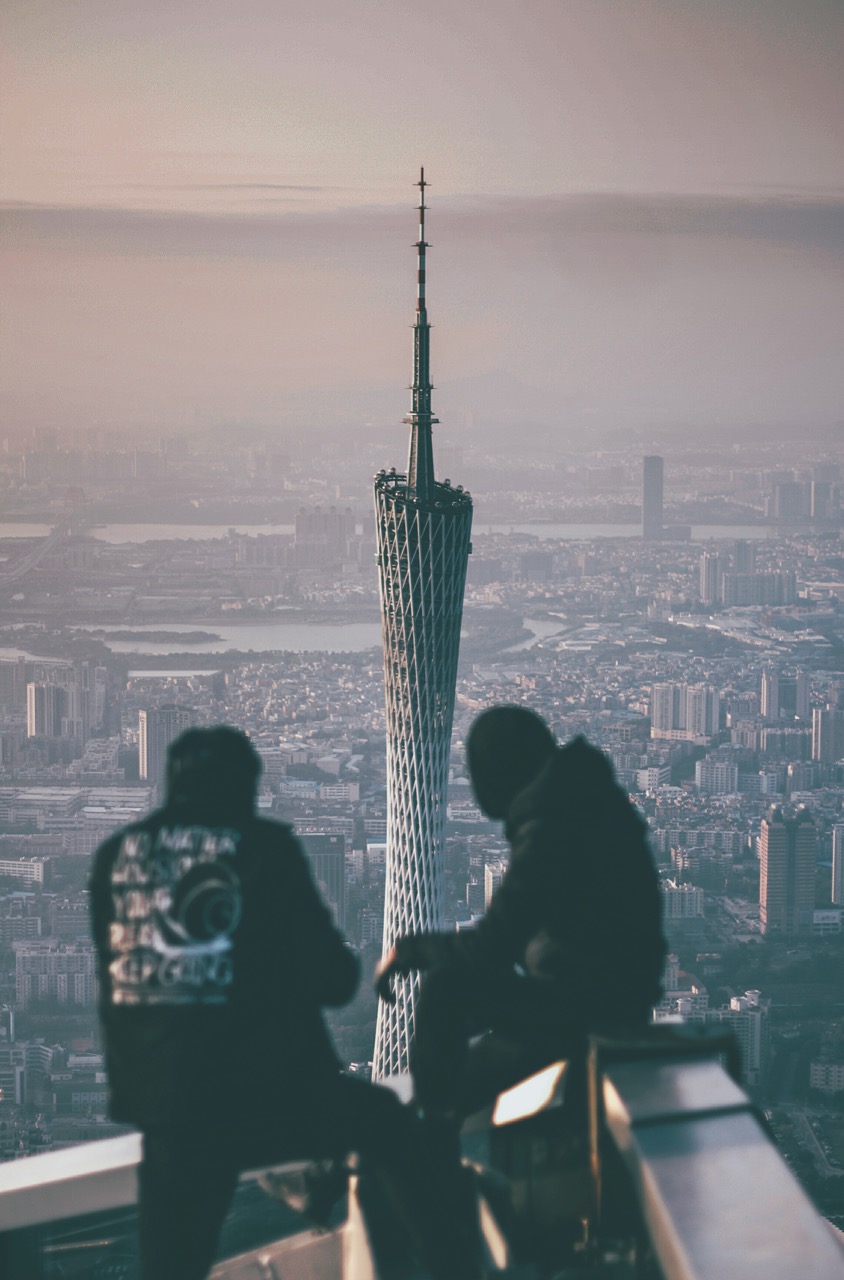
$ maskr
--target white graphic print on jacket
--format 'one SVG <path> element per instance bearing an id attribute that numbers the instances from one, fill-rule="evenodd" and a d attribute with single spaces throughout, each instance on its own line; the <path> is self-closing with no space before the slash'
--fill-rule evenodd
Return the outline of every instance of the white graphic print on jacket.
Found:
<path id="1" fill-rule="evenodd" d="M 118 1005 L 226 1004 L 233 979 L 232 936 L 240 918 L 242 905 L 240 882 L 232 864 L 240 838 L 240 831 L 196 826 L 164 826 L 156 832 L 136 831 L 124 835 L 112 875 L 114 919 L 110 927 L 112 1003 Z"/>

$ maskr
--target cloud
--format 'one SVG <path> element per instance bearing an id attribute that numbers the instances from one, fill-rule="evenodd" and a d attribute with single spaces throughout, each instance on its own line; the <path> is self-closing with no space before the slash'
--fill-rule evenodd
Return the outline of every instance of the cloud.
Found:
<path id="1" fill-rule="evenodd" d="M 146 184 L 143 183 L 120 184 L 118 189 L 133 190 L 142 190 L 151 193 L 164 190 L 171 191 L 228 191 L 273 190 L 303 193 L 317 193 L 349 190 L 345 187 L 318 185 L 302 185 L 279 183 L 241 182 L 220 182 L 214 183 Z M 118 184 L 110 184 L 113 188 Z"/>
<path id="2" fill-rule="evenodd" d="M 715 196 L 584 194 L 542 198 L 442 197 L 431 208 L 430 294 L 438 410 L 446 423 L 470 411 L 475 417 L 571 421 L 575 411 L 611 422 L 828 421 L 841 413 L 842 377 L 839 336 L 844 315 L 840 268 L 844 254 L 844 194 L 753 191 Z M 236 414 L 289 403 L 297 395 L 325 420 L 353 421 L 351 388 L 366 386 L 360 402 L 376 405 L 378 387 L 390 388 L 390 415 L 400 418 L 409 357 L 415 274 L 415 218 L 411 204 L 238 213 L 160 212 L 18 204 L 0 209 L 0 229 L 7 260 L 2 348 L 6 399 L 23 421 L 143 416 L 157 421 L 200 404 Z"/>
<path id="3" fill-rule="evenodd" d="M 586 194 L 531 198 L 484 197 L 443 200 L 432 212 L 438 238 L 458 252 L 465 243 L 521 247 L 528 255 L 582 236 L 654 238 L 673 237 L 764 242 L 844 254 L 844 194 L 771 194 L 713 196 Z M 406 247 L 405 230 L 413 214 L 403 206 L 373 206 L 325 210 L 299 209 L 238 213 L 203 213 L 8 203 L 0 207 L 0 225 L 6 245 L 63 247 L 97 253 L 185 257 L 203 256 L 284 260 L 318 252 L 332 256 L 356 244 L 370 253 L 391 243 Z M 219 188 L 293 193 L 328 189 L 254 183 L 216 184 Z"/>
<path id="4" fill-rule="evenodd" d="M 844 191 L 837 195 L 801 196 L 780 193 L 741 196 L 629 195 L 618 193 L 600 193 L 531 199 L 486 200 L 473 213 L 476 230 L 516 236 L 522 232 L 532 236 L 587 235 L 661 236 L 670 235 L 798 242 L 806 245 L 844 251 Z"/>
<path id="5" fill-rule="evenodd" d="M 0 208 L 0 233 L 7 247 L 48 248 L 132 256 L 275 259 L 298 258 L 314 252 L 338 251 L 352 239 L 374 243 L 375 222 L 383 226 L 383 219 L 369 212 L 363 219 L 358 211 L 345 211 L 342 216 L 332 212 L 212 213 L 146 211 L 133 209 L 16 204 Z"/>

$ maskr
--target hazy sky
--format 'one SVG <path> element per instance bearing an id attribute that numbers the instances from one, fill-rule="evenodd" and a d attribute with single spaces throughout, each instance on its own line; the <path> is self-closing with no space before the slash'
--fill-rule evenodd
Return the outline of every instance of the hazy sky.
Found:
<path id="1" fill-rule="evenodd" d="M 496 416 L 584 424 L 826 423 L 844 419 L 844 4 L 836 0 L 296 0 L 5 0 L 2 9 L 2 309 L 0 337 L 2 426 L 205 421 L 234 416 L 284 424 L 378 420 L 405 412 L 414 290 L 414 181 L 423 162 L 431 185 L 429 288 L 438 415 L 454 428 Z"/>

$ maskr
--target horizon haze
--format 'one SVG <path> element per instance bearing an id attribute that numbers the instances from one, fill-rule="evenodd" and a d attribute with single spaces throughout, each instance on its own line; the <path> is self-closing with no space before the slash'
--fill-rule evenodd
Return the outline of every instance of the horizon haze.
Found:
<path id="1" fill-rule="evenodd" d="M 844 296 L 844 11 L 831 0 L 732 0 L 608 3 L 450 5 L 434 0 L 425 8 L 366 0 L 352 11 L 332 0 L 291 15 L 266 1 L 127 5 L 88 0 L 71 6 L 10 0 L 3 14 L 2 304 L 0 421 L 5 435 L 41 428 L 192 426 L 234 419 L 283 429 L 400 424 L 410 376 L 415 180 L 422 163 L 431 182 L 429 284 L 435 405 L 444 432 L 534 422 L 572 434 L 654 429 L 687 438 L 702 427 L 830 427 L 842 423 Z"/>

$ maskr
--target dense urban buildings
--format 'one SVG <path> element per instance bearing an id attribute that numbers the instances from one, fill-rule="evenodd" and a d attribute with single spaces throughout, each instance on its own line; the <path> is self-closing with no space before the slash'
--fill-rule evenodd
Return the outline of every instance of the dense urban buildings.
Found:
<path id="1" fill-rule="evenodd" d="M 511 443 L 450 417 L 436 435 L 441 473 L 466 479 L 476 506 L 463 614 L 444 819 L 442 907 L 445 928 L 471 926 L 508 861 L 503 833 L 476 810 L 465 771 L 464 738 L 477 712 L 496 701 L 523 702 L 541 712 L 561 740 L 582 731 L 607 752 L 623 785 L 647 817 L 662 881 L 677 976 L 665 982 L 672 1015 L 724 1021 L 753 1044 L 754 1096 L 770 1112 L 781 1146 L 821 1206 L 841 1197 L 835 1161 L 844 1164 L 844 1136 L 836 1129 L 844 1056 L 840 998 L 844 936 L 833 886 L 844 816 L 844 755 L 831 734 L 844 680 L 844 561 L 839 464 L 824 441 L 791 443 L 764 435 L 685 446 L 658 437 L 643 451 L 664 454 L 671 473 L 663 539 L 641 540 L 642 442 L 574 447 L 561 430 Z M 86 869 L 95 844 L 156 802 L 151 784 L 139 776 L 139 712 L 191 707 L 194 723 L 231 722 L 248 730 L 263 760 L 260 811 L 292 822 L 310 840 L 314 873 L 371 973 L 383 940 L 388 805 L 383 656 L 371 480 L 391 436 L 384 431 L 332 437 L 261 436 L 244 427 L 124 437 L 98 427 L 74 443 L 58 433 L 10 440 L 0 458 L 4 506 L 18 521 L 0 527 L 0 1069 L 2 1159 L 109 1133 L 94 1006 L 85 1002 L 85 978 L 17 997 L 15 943 L 50 944 L 38 964 L 82 963 L 58 949 L 87 943 Z M 773 804 L 790 820 L 803 805 L 816 832 L 811 925 L 801 934 L 761 932 L 761 823 Z M 76 717 L 55 718 L 52 736 L 27 732 L 27 685 L 84 688 L 79 664 L 89 663 L 96 693 L 85 742 Z M 790 601 L 738 605 L 702 600 L 700 563 L 706 553 L 727 573 L 772 576 L 793 583 Z M 831 488 L 830 516 L 795 527 L 766 517 L 767 498 L 787 472 L 802 485 L 822 475 Z M 365 1074 L 373 1056 L 377 1004 L 365 985 L 355 1006 L 331 1016 L 342 1061 Z M 126 450 L 163 460 L 158 470 L 121 464 Z M 78 479 L 64 483 L 62 457 L 68 447 L 79 454 Z M 28 481 L 22 474 L 21 451 L 39 456 Z M 709 705 L 705 736 L 687 727 Z"/>
<path id="2" fill-rule="evenodd" d="M 383 944 L 385 954 L 401 934 L 441 929 L 444 922 L 443 881 L 443 842 L 457 665 L 472 514 L 470 494 L 434 477 L 430 367 L 430 330 L 426 306 L 425 171 L 420 176 L 418 275 L 411 410 L 404 420 L 411 427 L 407 475 L 383 471 L 375 479 L 376 528 L 384 663 L 387 752 L 387 857 Z M 375 1079 L 406 1069 L 412 1037 L 418 977 L 396 981 L 396 1001 L 379 1005 L 373 1065 Z"/>

